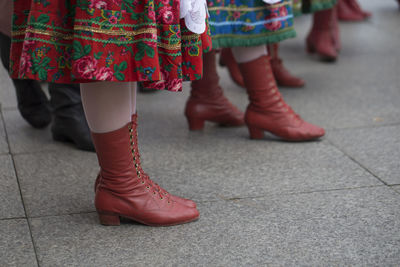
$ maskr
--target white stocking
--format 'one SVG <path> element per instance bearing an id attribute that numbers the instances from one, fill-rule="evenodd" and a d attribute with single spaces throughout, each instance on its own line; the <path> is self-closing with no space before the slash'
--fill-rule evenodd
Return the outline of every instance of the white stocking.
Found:
<path id="1" fill-rule="evenodd" d="M 132 107 L 132 83 L 126 82 L 94 82 L 92 83 L 85 83 L 81 84 L 81 97 L 88 125 L 92 132 L 99 133 L 105 133 L 119 129 L 131 121 Z"/>
<path id="2" fill-rule="evenodd" d="M 135 82 L 131 82 L 131 100 L 132 98 L 131 107 L 131 115 L 136 114 L 136 103 L 137 87 L 137 83 Z"/>
<path id="3" fill-rule="evenodd" d="M 267 55 L 267 50 L 265 45 L 260 45 L 262 46 L 242 47 L 236 47 L 232 48 L 232 52 L 235 59 L 237 63 L 244 63 L 252 61 L 262 56 Z"/>

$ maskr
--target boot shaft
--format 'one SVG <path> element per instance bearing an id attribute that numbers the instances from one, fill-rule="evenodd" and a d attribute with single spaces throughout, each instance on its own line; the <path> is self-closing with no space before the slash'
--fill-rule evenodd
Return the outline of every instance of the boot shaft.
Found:
<path id="1" fill-rule="evenodd" d="M 129 191 L 143 180 L 139 166 L 139 162 L 137 154 L 137 145 L 133 134 L 136 130 L 137 125 L 135 121 L 133 121 L 119 129 L 108 133 L 91 133 L 98 159 L 99 164 L 101 168 L 102 183 L 99 185 L 109 188 L 118 188 L 119 192 Z"/>
<path id="2" fill-rule="evenodd" d="M 216 50 L 211 51 L 203 54 L 203 76 L 200 80 L 192 81 L 191 84 L 191 98 L 201 98 L 203 99 L 209 97 L 214 97 L 222 94 L 222 90 L 219 85 L 219 77 L 217 72 L 216 61 Z"/>
<path id="3" fill-rule="evenodd" d="M 82 104 L 80 92 L 80 88 L 79 84 L 63 84 L 49 83 L 50 104 L 53 110 L 53 111 L 56 116 L 67 116 L 65 117 L 74 116 L 82 116 Z"/>
<path id="4" fill-rule="evenodd" d="M 320 31 L 321 30 L 331 30 L 333 27 L 336 14 L 335 10 L 336 10 L 335 6 L 334 8 L 324 10 L 316 12 L 313 15 L 313 21 L 312 30 Z"/>
<path id="5" fill-rule="evenodd" d="M 274 77 L 270 62 L 270 58 L 266 55 L 252 61 L 244 63 L 239 64 L 239 67 L 243 76 L 250 104 L 248 108 L 262 112 L 284 108 L 285 108 Z"/>

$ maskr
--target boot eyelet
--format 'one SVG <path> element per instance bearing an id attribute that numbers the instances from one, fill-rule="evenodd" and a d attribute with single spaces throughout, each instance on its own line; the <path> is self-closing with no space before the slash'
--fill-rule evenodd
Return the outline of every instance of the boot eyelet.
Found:
<path id="1" fill-rule="evenodd" d="M 145 184 L 145 181 L 143 179 L 141 183 L 144 184 Z"/>
<path id="2" fill-rule="evenodd" d="M 165 198 L 161 197 L 160 196 L 160 200 L 163 200 Z"/>
<path id="3" fill-rule="evenodd" d="M 150 186 L 146 186 L 147 189 L 150 189 Z"/>

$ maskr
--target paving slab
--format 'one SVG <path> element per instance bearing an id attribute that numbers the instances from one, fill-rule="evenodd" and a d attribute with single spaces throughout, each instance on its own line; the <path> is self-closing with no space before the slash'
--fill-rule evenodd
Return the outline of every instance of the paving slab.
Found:
<path id="1" fill-rule="evenodd" d="M 296 192 L 305 192 L 378 185 L 383 185 L 380 181 L 351 160 L 341 152 L 326 142 L 290 143 L 271 141 L 266 140 L 256 141 L 239 136 L 235 137 L 228 137 L 221 135 L 212 135 L 194 134 L 190 137 L 175 139 L 174 137 L 166 138 L 161 137 L 139 136 L 140 141 L 143 167 L 157 182 L 173 193 L 203 201 L 217 197 L 228 198 L 260 196 L 271 194 L 288 194 Z"/>
<path id="2" fill-rule="evenodd" d="M 26 219 L 15 219 L 11 220 L 0 220 L 0 266 L 38 266 L 37 263 L 33 246 L 28 226 Z"/>
<path id="3" fill-rule="evenodd" d="M 23 207 L 19 189 L 13 163 L 10 155 L 0 155 L 0 211 L 0 219 L 8 218 L 12 218 L 25 217 L 25 213 Z"/>
<path id="4" fill-rule="evenodd" d="M 400 185 L 396 185 L 398 186 L 392 186 L 392 190 L 393 189 L 400 194 Z"/>
<path id="5" fill-rule="evenodd" d="M 254 200 L 200 203 L 201 218 L 197 222 L 174 227 L 152 228 L 126 221 L 120 227 L 106 227 L 98 225 L 97 216 L 93 213 L 31 219 L 32 230 L 41 266 L 77 265 L 84 266 L 104 265 L 109 266 L 191 266 L 264 266 L 268 265 L 279 266 L 363 265 L 384 266 L 394 266 L 400 261 L 400 213 L 398 206 L 400 195 L 385 187 L 348 190 L 289 195 Z"/>
<path id="6" fill-rule="evenodd" d="M 11 153 L 15 154 L 22 153 L 30 153 L 42 151 L 71 151 L 76 149 L 72 144 L 59 142 L 55 142 L 52 138 L 50 126 L 44 129 L 36 129 L 30 126 L 20 115 L 18 110 L 4 110 L 3 113 L 5 121 L 5 125 L 7 130 Z"/>
<path id="7" fill-rule="evenodd" d="M 65 154 L 64 151 L 48 153 L 24 154 L 16 155 L 14 158 L 27 213 L 28 217 L 83 212 L 94 211 L 93 198 L 94 200 L 94 183 L 98 170 L 98 165 L 95 153 L 72 150 Z"/>
<path id="8" fill-rule="evenodd" d="M 308 55 L 304 51 L 304 41 L 309 30 L 311 17 L 305 16 L 295 21 L 299 37 L 282 42 L 280 53 L 287 67 L 290 71 L 306 80 L 306 87 L 299 89 L 291 89 L 285 88 L 281 89 L 286 101 L 304 118 L 329 129 L 355 127 L 370 125 L 380 126 L 400 122 L 400 106 L 396 103 L 400 102 L 399 76 L 397 71 L 400 65 L 400 55 L 397 51 L 397 45 L 400 41 L 400 36 L 392 34 L 379 28 L 371 26 L 369 22 L 361 23 L 341 23 L 342 50 L 336 63 L 323 63 Z M 374 38 L 373 43 L 370 38 Z"/>
<path id="9" fill-rule="evenodd" d="M 354 129 L 337 130 L 330 132 L 328 138 L 338 147 L 353 158 L 362 165 L 388 184 L 400 184 L 400 125 L 394 126 L 378 127 Z"/>
<path id="10" fill-rule="evenodd" d="M 400 261 L 400 210 L 398 209 L 399 195 L 389 188 L 385 187 L 366 188 L 353 190 L 344 190 L 306 194 L 287 195 L 273 198 L 246 200 L 250 207 L 257 209 L 265 214 L 264 219 L 260 224 L 265 224 L 267 229 L 264 235 L 272 234 L 263 248 L 266 255 L 270 257 L 266 263 L 279 266 L 397 266 Z"/>
<path id="11" fill-rule="evenodd" d="M 0 110 L 0 154 L 5 154 L 9 152 L 9 149 L 7 141 L 6 136 L 4 125 L 2 118 L 2 115 Z"/>
<path id="12" fill-rule="evenodd" d="M 1 80 L 0 89 L 0 105 L 2 109 L 16 108 L 17 107 L 17 103 L 15 94 L 15 90 L 12 83 L 11 79 L 10 79 L 8 74 L 4 68 L 2 64 L 0 64 L 0 82 Z"/>
<path id="13" fill-rule="evenodd" d="M 262 216 L 247 207 L 220 201 L 221 202 L 203 203 L 199 205 L 201 216 L 200 220 L 193 223 L 172 227 L 153 228 L 140 225 L 127 221 L 119 227 L 106 227 L 98 225 L 97 216 L 93 214 L 83 214 L 66 216 L 32 219 L 32 228 L 40 265 L 45 266 L 71 265 L 90 266 L 100 265 L 105 266 L 199 266 L 247 266 L 262 265 L 264 259 L 262 253 L 258 248 L 262 247 L 267 237 L 262 234 L 266 227 L 259 224 Z"/>
<path id="14" fill-rule="evenodd" d="M 360 1 L 362 8 L 371 12 L 373 16 L 366 22 L 373 26 L 385 32 L 391 33 L 391 34 L 400 36 L 400 34 L 393 25 L 397 25 L 399 18 L 399 6 L 397 1 L 385 0 L 378 1 L 370 0 L 364 0 Z"/>

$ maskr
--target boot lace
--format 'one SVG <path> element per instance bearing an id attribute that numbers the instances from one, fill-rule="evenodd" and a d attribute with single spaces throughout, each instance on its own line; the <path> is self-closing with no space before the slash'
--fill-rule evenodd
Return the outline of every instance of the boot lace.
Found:
<path id="1" fill-rule="evenodd" d="M 153 189 L 153 194 L 158 194 L 160 200 L 166 199 L 169 203 L 171 203 L 170 194 L 156 183 L 150 179 L 149 174 L 145 173 L 141 166 L 139 148 L 138 150 L 137 143 L 137 131 L 134 131 L 132 125 L 129 126 L 130 140 L 131 150 L 133 158 L 133 162 L 135 167 L 138 178 L 141 179 L 142 184 L 146 184 L 146 188 L 150 190 Z"/>

